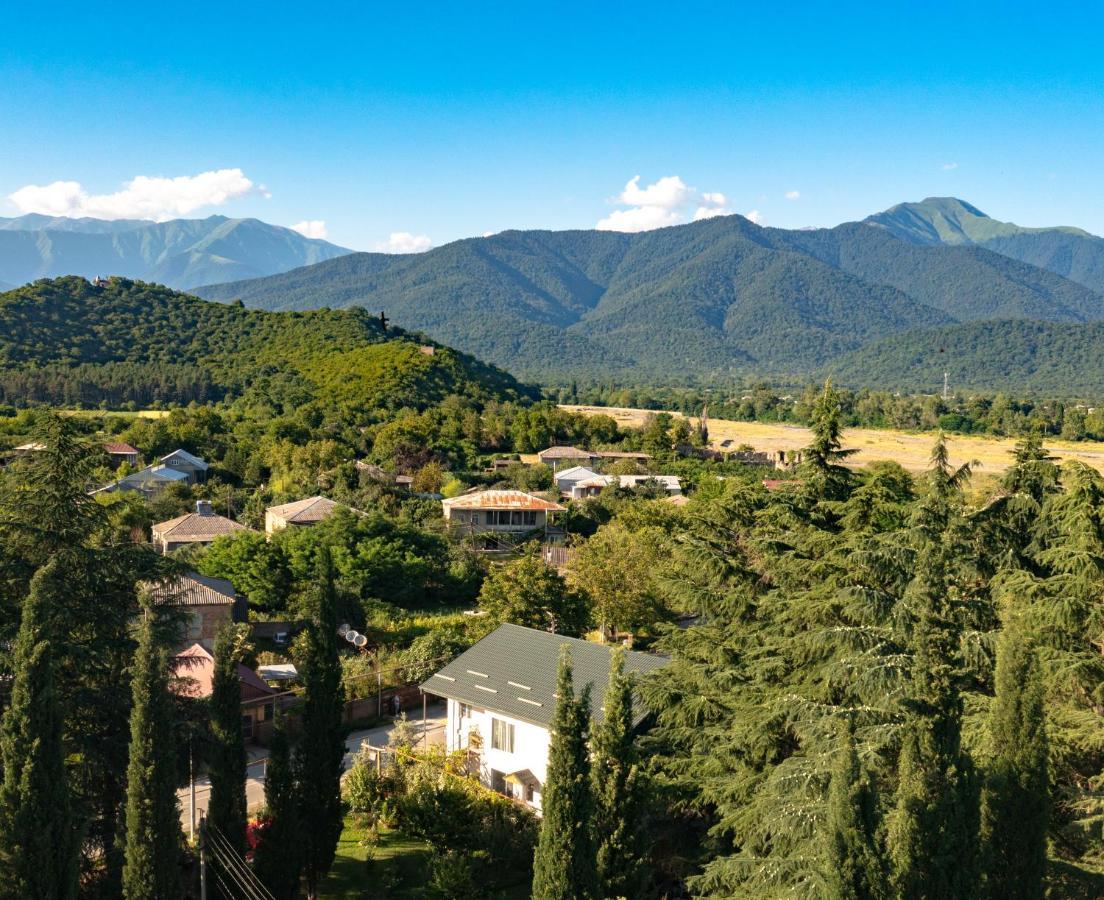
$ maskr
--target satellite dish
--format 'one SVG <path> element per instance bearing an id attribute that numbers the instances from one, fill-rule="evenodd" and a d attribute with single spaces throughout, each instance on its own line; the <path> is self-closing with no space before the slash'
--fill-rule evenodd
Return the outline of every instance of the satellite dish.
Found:
<path id="1" fill-rule="evenodd" d="M 352 630 L 348 630 L 345 635 L 345 639 L 351 643 L 355 643 L 356 639 L 360 636 L 357 631 Z"/>
<path id="2" fill-rule="evenodd" d="M 367 643 L 367 639 L 365 635 L 358 634 L 353 642 L 355 646 L 359 649 L 365 647 Z"/>
<path id="3" fill-rule="evenodd" d="M 347 634 L 351 627 L 346 623 L 342 623 L 338 628 L 338 634 L 343 637 Z"/>

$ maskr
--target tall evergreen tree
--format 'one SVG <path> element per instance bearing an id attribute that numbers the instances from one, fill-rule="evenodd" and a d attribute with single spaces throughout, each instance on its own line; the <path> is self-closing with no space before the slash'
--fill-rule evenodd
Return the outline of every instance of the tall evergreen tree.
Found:
<path id="1" fill-rule="evenodd" d="M 36 412 L 36 426 L 31 438 L 45 447 L 8 468 L 0 480 L 0 600 L 0 641 L 13 639 L 15 625 L 8 612 L 19 609 L 34 573 L 61 552 L 66 557 L 65 588 L 51 603 L 49 630 L 54 645 L 80 647 L 80 652 L 54 653 L 55 689 L 65 714 L 63 729 L 67 755 L 80 763 L 69 770 L 73 808 L 80 810 L 86 863 L 83 880 L 109 896 L 120 896 L 123 855 L 118 844 L 125 807 L 131 695 L 127 681 L 135 647 L 130 626 L 138 608 L 136 582 L 155 579 L 170 565 L 167 560 L 114 528 L 107 508 L 86 493 L 89 480 L 102 455 L 102 447 L 85 439 L 76 418 Z"/>
<path id="2" fill-rule="evenodd" d="M 877 799 L 871 778 L 863 770 L 855 744 L 853 724 L 849 719 L 843 730 L 843 741 L 832 772 L 829 786 L 825 832 L 827 843 L 824 873 L 827 900 L 879 900 L 888 896 L 886 871 L 877 837 Z"/>
<path id="3" fill-rule="evenodd" d="M 850 449 L 842 449 L 841 439 L 843 423 L 840 397 L 828 380 L 814 404 L 811 414 L 810 427 L 813 433 L 813 441 L 802 450 L 801 472 L 807 490 L 821 500 L 836 501 L 845 499 L 854 482 L 854 474 L 842 463 L 857 451 Z"/>
<path id="4" fill-rule="evenodd" d="M 587 735 L 590 725 L 589 685 L 577 699 L 574 692 L 572 667 L 569 648 L 564 646 L 560 655 L 557 691 L 558 698 L 550 729 L 550 743 L 547 773 L 542 796 L 542 822 L 538 845 L 535 852 L 532 897 L 536 900 L 596 900 L 600 895 L 593 831 L 594 811 Z"/>
<path id="5" fill-rule="evenodd" d="M 345 749 L 342 719 L 344 696 L 339 656 L 337 599 L 332 562 L 328 550 L 324 548 L 319 554 L 315 589 L 307 635 L 307 648 L 299 671 L 304 693 L 301 740 L 297 748 L 295 768 L 299 803 L 303 868 L 309 897 L 316 898 L 322 878 L 331 867 L 342 826 L 342 806 L 340 779 Z"/>
<path id="6" fill-rule="evenodd" d="M 1029 635 L 1020 615 L 1011 615 L 999 639 L 996 670 L 996 693 L 991 712 L 989 727 L 993 754 L 983 795 L 982 816 L 986 894 L 995 900 L 1040 900 L 1044 895 L 1049 797 L 1045 711 L 1041 676 Z"/>
<path id="7" fill-rule="evenodd" d="M 595 728 L 592 741 L 592 771 L 595 803 L 594 830 L 597 841 L 596 859 L 601 896 L 607 898 L 631 898 L 639 896 L 644 874 L 642 816 L 644 807 L 640 772 L 633 737 L 633 701 L 631 680 L 624 671 L 624 649 L 618 645 L 613 651 L 608 685 L 603 702 L 604 711 L 602 723 Z"/>
<path id="8" fill-rule="evenodd" d="M 213 683 L 210 704 L 212 743 L 209 764 L 211 791 L 207 816 L 209 824 L 216 828 L 238 855 L 244 855 L 247 805 L 245 787 L 247 767 L 241 716 L 241 690 L 238 668 L 239 661 L 233 627 L 227 624 L 218 633 L 215 646 Z"/>
<path id="9" fill-rule="evenodd" d="M 138 645 L 132 676 L 131 739 L 128 772 L 123 889 L 125 900 L 170 900 L 182 896 L 179 861 L 181 837 L 180 814 L 176 793 L 172 703 L 169 696 L 167 655 L 156 639 L 155 610 L 147 609 L 141 619 Z"/>
<path id="10" fill-rule="evenodd" d="M 978 790 L 971 762 L 961 748 L 960 635 L 949 597 L 949 554 L 944 532 L 950 519 L 949 500 L 957 477 L 946 464 L 945 455 L 938 447 L 926 504 L 917 512 L 916 527 L 921 536 L 916 556 L 916 573 L 906 592 L 905 601 L 916 617 L 912 632 L 912 673 L 898 772 L 896 804 L 889 821 L 888 839 L 896 891 L 903 897 L 938 900 L 969 900 L 977 895 Z"/>
<path id="11" fill-rule="evenodd" d="M 54 605 L 66 590 L 61 559 L 54 559 L 38 571 L 32 579 L 30 593 L 23 606 L 21 623 L 12 654 L 13 674 L 10 703 L 0 726 L 0 759 L 4 768 L 0 799 L 0 896 L 15 898 L 72 898 L 76 896 L 79 846 L 71 809 L 62 735 L 63 714 L 55 690 L 53 652 L 47 635 Z"/>
<path id="12" fill-rule="evenodd" d="M 269 747 L 265 776 L 265 798 L 267 823 L 254 854 L 254 872 L 277 900 L 295 900 L 299 895 L 301 865 L 299 846 L 301 838 L 296 801 L 296 791 L 290 757 L 288 739 L 283 729 L 279 727 L 274 731 Z"/>

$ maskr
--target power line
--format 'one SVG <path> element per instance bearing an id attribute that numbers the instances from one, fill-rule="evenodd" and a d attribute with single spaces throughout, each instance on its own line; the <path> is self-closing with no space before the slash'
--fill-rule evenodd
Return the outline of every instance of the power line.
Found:
<path id="1" fill-rule="evenodd" d="M 251 900 L 276 900 L 273 896 L 243 861 L 225 836 L 214 826 L 208 823 L 208 834 L 213 840 L 208 844 L 231 876 L 235 876 L 238 883 L 242 885 Z"/>

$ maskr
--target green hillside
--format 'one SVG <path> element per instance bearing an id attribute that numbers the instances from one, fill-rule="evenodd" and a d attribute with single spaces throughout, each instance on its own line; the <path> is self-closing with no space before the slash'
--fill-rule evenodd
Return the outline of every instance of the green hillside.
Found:
<path id="1" fill-rule="evenodd" d="M 825 367 L 822 374 L 830 375 L 842 385 L 906 392 L 936 392 L 941 389 L 945 370 L 954 390 L 1025 393 L 1061 397 L 1104 397 L 1104 322 L 1080 325 L 1022 321 L 969 323 L 921 331 L 906 332 L 874 343 Z"/>
<path id="2" fill-rule="evenodd" d="M 74 274 L 89 277 L 112 274 L 185 288 L 214 281 L 259 277 L 326 260 L 349 252 L 323 240 L 307 238 L 290 229 L 267 224 L 254 219 L 231 219 L 220 215 L 201 219 L 179 219 L 160 223 L 138 220 L 109 221 L 29 215 L 0 220 L 0 281 L 16 285 L 36 279 Z"/>
<path id="3" fill-rule="evenodd" d="M 260 380 L 291 382 L 308 398 L 374 408 L 428 405 L 456 392 L 473 398 L 514 397 L 531 393 L 507 374 L 454 351 L 390 328 L 385 334 L 377 317 L 361 309 L 274 313 L 209 302 L 159 286 L 123 279 L 112 279 L 102 288 L 76 276 L 42 281 L 0 295 L 0 398 L 9 403 L 29 399 L 59 403 L 135 402 L 143 404 L 215 399 L 241 392 Z"/>
<path id="4" fill-rule="evenodd" d="M 399 326 L 417 329 L 530 379 L 612 378 L 621 381 L 705 380 L 745 375 L 802 376 L 873 341 L 901 331 L 974 320 L 1015 318 L 1082 323 L 1104 318 L 1104 299 L 1083 286 L 1044 270 L 977 247 L 926 245 L 900 240 L 883 228 L 857 223 L 810 232 L 762 228 L 737 215 L 641 233 L 517 231 L 455 242 L 418 255 L 355 254 L 267 278 L 198 288 L 203 297 L 271 309 L 359 306 L 385 311 Z"/>
<path id="5" fill-rule="evenodd" d="M 866 219 L 901 240 L 919 244 L 975 245 L 1047 270 L 1085 286 L 1104 295 L 1104 239 L 1077 228 L 1065 226 L 1028 228 L 994 219 L 969 204 L 955 198 L 928 198 L 918 203 L 900 204 Z"/>

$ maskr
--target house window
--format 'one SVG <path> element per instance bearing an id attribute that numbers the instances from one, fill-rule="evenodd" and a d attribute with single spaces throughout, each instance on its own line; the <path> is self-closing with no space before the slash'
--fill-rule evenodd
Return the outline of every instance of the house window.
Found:
<path id="1" fill-rule="evenodd" d="M 506 785 L 504 773 L 494 769 L 490 769 L 490 775 L 491 789 L 501 794 L 506 794 Z"/>
<path id="2" fill-rule="evenodd" d="M 524 514 L 524 524 L 530 526 L 536 526 L 537 522 L 537 513 L 534 511 L 526 511 Z"/>
<path id="3" fill-rule="evenodd" d="M 463 703 L 459 703 L 459 718 L 468 718 L 472 716 L 473 709 L 471 705 Z"/>
<path id="4" fill-rule="evenodd" d="M 514 725 L 492 717 L 492 748 L 509 753 L 514 753 Z"/>

